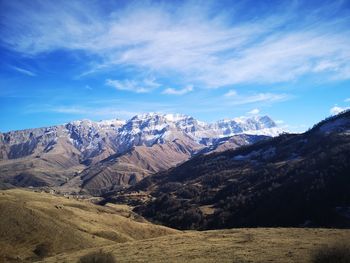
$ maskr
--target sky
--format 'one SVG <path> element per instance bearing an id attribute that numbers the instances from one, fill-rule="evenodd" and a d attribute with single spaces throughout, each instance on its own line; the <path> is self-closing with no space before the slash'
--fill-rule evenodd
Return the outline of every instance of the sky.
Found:
<path id="1" fill-rule="evenodd" d="M 0 132 L 60 124 L 79 119 L 101 120 L 118 118 L 127 119 L 139 113 L 151 112 L 187 114 L 206 122 L 241 116 L 268 115 L 286 130 L 301 132 L 326 117 L 337 113 L 350 107 L 350 0 L 321 0 L 203 1 L 89 1 L 0 0 Z"/>

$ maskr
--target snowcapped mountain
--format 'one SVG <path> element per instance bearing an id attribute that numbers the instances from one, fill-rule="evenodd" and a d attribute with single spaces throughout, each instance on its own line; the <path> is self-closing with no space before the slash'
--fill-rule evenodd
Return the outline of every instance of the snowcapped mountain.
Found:
<path id="1" fill-rule="evenodd" d="M 250 118 L 245 117 L 223 120 L 208 124 L 197 120 L 190 116 L 178 114 L 169 114 L 147 113 L 148 114 L 138 115 L 132 118 L 128 121 L 120 128 L 117 141 L 120 149 L 124 150 L 136 145 L 143 145 L 150 146 L 156 143 L 163 143 L 167 141 L 171 141 L 178 139 L 185 141 L 190 140 L 200 143 L 205 139 L 209 139 L 227 137 L 239 134 L 248 134 L 257 135 L 276 136 L 283 132 L 272 119 L 267 116 L 260 117 L 256 116 Z"/>
<path id="2" fill-rule="evenodd" d="M 44 128 L 40 128 L 0 133 L 0 159 L 14 159 L 34 154 L 48 153 L 58 146 L 58 142 L 64 142 L 77 149 L 80 153 L 80 161 L 89 163 L 99 161 L 115 153 L 122 153 L 130 149 L 135 146 L 145 146 L 149 147 L 156 144 L 162 144 L 166 142 L 180 141 L 186 145 L 198 144 L 200 147 L 205 140 L 205 146 L 215 139 L 227 137 L 240 134 L 275 136 L 283 132 L 277 126 L 273 120 L 267 116 L 262 116 L 244 117 L 221 120 L 214 123 L 207 123 L 199 121 L 189 115 L 175 114 L 146 113 L 146 114 L 137 115 L 127 121 L 115 119 L 96 122 L 88 120 L 82 120 L 70 122 L 66 124 Z"/>
<path id="3" fill-rule="evenodd" d="M 258 117 L 244 117 L 218 121 L 214 123 L 207 123 L 199 121 L 189 115 L 175 114 L 148 113 L 137 115 L 127 121 L 115 119 L 96 122 L 88 120 L 73 121 L 65 124 L 56 126 L 0 133 L 0 188 L 3 181 L 7 185 L 60 185 L 79 175 L 80 179 L 74 179 L 74 186 L 78 180 L 79 187 L 89 186 L 95 189 L 103 188 L 107 189 L 114 185 L 135 183 L 143 177 L 156 172 L 167 169 L 189 159 L 195 154 L 242 146 L 263 138 L 256 135 L 275 136 L 282 132 L 268 116 Z"/>

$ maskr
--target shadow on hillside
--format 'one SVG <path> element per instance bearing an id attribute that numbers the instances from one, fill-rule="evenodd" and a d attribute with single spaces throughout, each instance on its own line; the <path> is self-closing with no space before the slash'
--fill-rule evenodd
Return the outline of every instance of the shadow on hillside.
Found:
<path id="1" fill-rule="evenodd" d="M 314 251 L 313 252 L 311 256 L 311 263 L 349 263 L 350 261 L 350 246 L 343 244 L 339 243 L 331 246 L 320 247 Z"/>
<path id="2" fill-rule="evenodd" d="M 78 263 L 116 263 L 115 257 L 110 253 L 103 252 L 101 249 L 100 251 L 96 252 L 92 252 L 88 254 L 81 257 L 78 261 Z"/>

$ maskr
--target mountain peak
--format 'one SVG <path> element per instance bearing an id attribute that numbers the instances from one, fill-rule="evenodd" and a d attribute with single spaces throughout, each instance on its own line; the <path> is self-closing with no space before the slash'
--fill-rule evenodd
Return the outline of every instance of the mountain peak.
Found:
<path id="1" fill-rule="evenodd" d="M 228 137 L 239 134 L 275 136 L 283 132 L 275 123 L 270 117 L 266 116 L 243 117 L 223 120 L 208 124 L 200 121 L 188 115 L 180 114 L 170 114 L 151 112 L 137 115 L 126 121 L 117 119 L 97 121 L 97 122 L 85 119 L 70 122 L 62 125 L 39 129 L 31 129 L 23 131 L 15 131 L 3 134 L 1 141 L 8 141 L 11 147 L 13 142 L 30 141 L 34 148 L 41 143 L 45 145 L 51 141 L 57 141 L 58 138 L 66 138 L 76 148 L 84 152 L 83 155 L 97 155 L 105 150 L 117 152 L 122 152 L 138 145 L 151 146 L 155 144 L 162 144 L 179 140 L 192 144 L 203 146 L 201 142 L 205 141 Z M 41 135 L 45 135 L 42 139 L 38 139 Z"/>
<path id="2" fill-rule="evenodd" d="M 165 114 L 164 116 L 166 120 L 171 122 L 175 122 L 187 119 L 192 119 L 194 118 L 188 115 L 181 114 L 175 113 L 177 114 Z"/>
<path id="3" fill-rule="evenodd" d="M 172 122 L 176 122 L 187 119 L 192 119 L 194 118 L 188 115 L 176 113 L 170 113 L 164 114 L 166 113 L 152 112 L 147 112 L 149 113 L 144 113 L 133 116 L 130 120 L 143 120 L 158 119 L 162 119 L 165 121 Z"/>

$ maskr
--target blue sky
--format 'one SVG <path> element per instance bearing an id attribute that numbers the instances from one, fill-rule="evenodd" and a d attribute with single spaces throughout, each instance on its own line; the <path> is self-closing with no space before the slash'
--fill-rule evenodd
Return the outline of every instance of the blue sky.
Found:
<path id="1" fill-rule="evenodd" d="M 126 119 L 143 112 L 185 113 L 207 122 L 220 119 L 255 114 L 268 114 L 282 126 L 292 131 L 303 131 L 325 117 L 350 107 L 350 1 L 254 1 L 89 1 L 50 1 L 0 0 L 0 58 L 0 131 L 55 125 L 78 119 L 98 120 L 116 118 Z"/>

